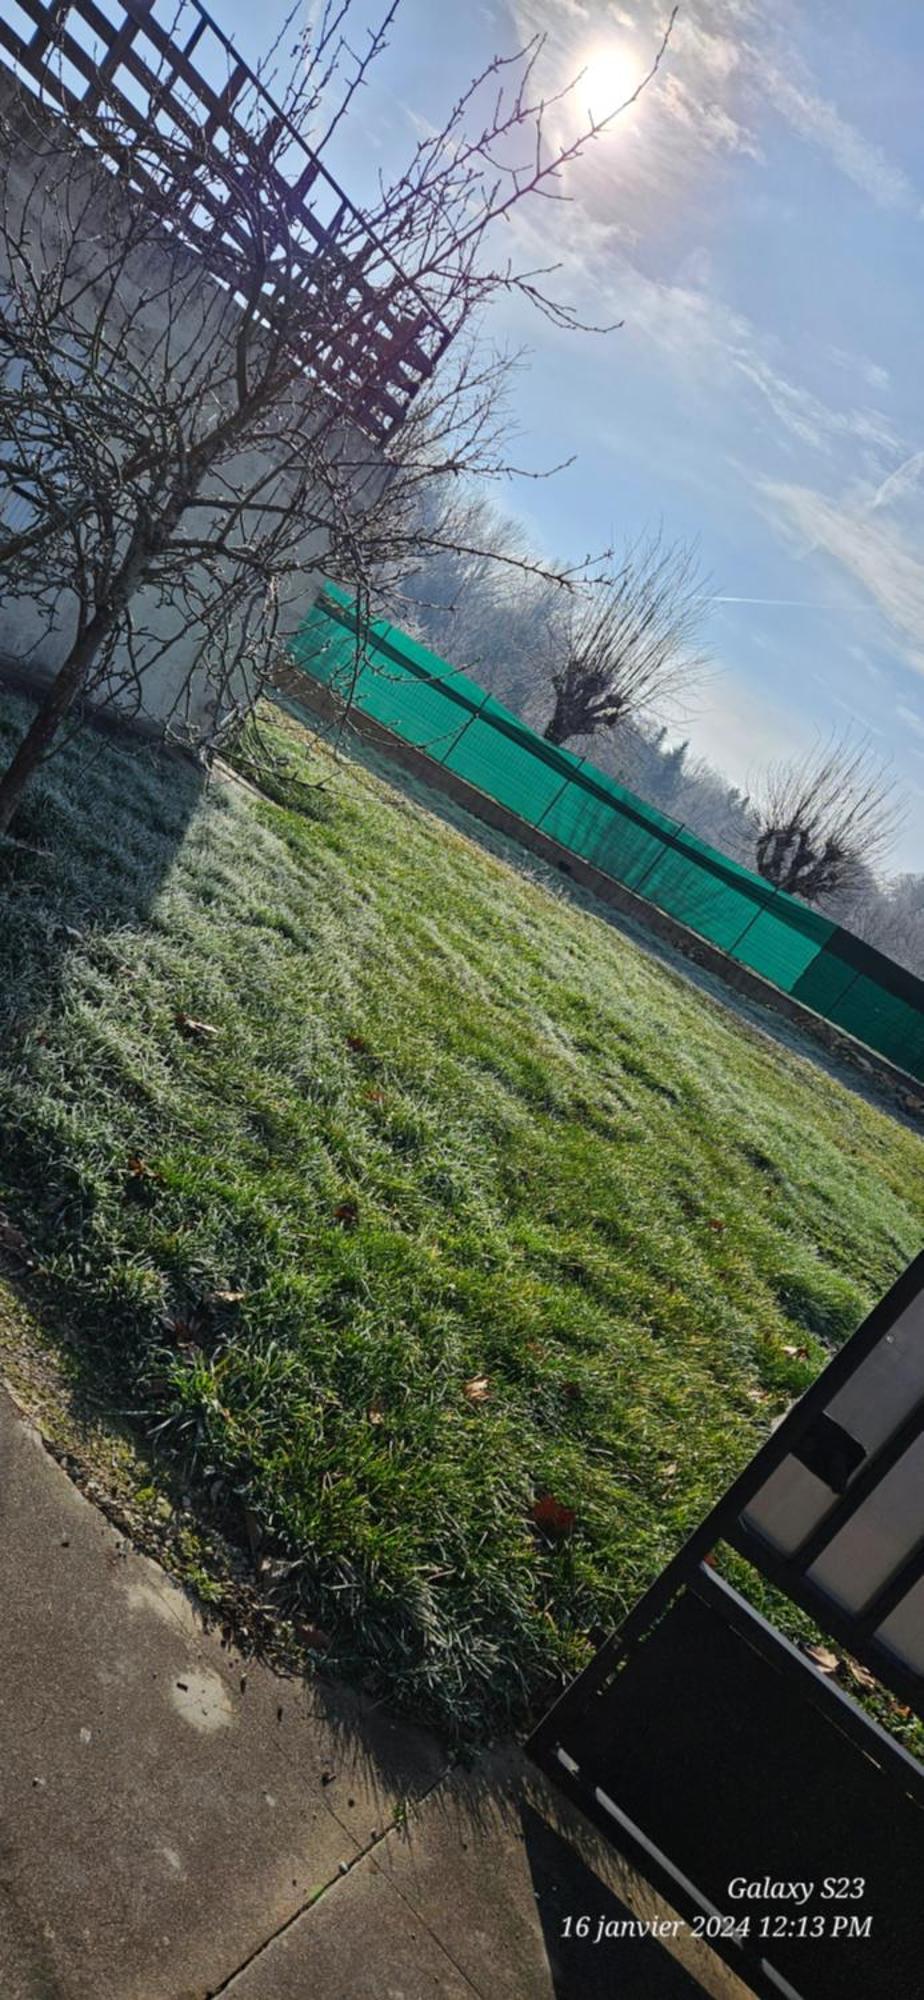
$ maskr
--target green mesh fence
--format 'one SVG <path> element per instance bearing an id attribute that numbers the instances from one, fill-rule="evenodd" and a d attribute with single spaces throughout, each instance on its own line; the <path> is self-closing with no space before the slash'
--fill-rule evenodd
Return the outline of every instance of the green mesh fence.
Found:
<path id="1" fill-rule="evenodd" d="M 582 759 L 546 742 L 469 678 L 385 622 L 373 623 L 359 649 L 351 598 L 329 583 L 292 645 L 295 664 L 432 759 L 776 985 L 924 1082 L 924 982 L 825 917 L 724 856 Z"/>

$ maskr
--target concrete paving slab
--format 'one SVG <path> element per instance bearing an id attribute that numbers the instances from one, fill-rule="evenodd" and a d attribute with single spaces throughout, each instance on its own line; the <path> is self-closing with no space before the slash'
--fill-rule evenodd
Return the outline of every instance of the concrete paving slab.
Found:
<path id="1" fill-rule="evenodd" d="M 363 1867 L 376 1866 L 435 1934 L 478 1991 L 493 2000 L 614 2000 L 687 2000 L 704 1991 L 718 2000 L 748 2000 L 748 1989 L 711 1953 L 690 1936 L 688 1928 L 515 1748 L 481 1758 L 471 1771 L 456 1771 L 379 1844 Z M 639 1924 L 677 1925 L 677 1937 L 663 1930 L 662 1940 L 637 1933 Z M 574 1924 L 581 1915 L 591 1918 L 588 1938 L 576 1937 Z"/>
<path id="2" fill-rule="evenodd" d="M 203 2000 L 393 1822 L 399 1800 L 418 1797 L 437 1781 L 445 1762 L 430 1738 L 369 1713 L 358 1700 L 281 1679 L 257 1663 L 246 1665 L 206 1629 L 194 1605 L 154 1564 L 134 1552 L 61 1471 L 0 1392 L 0 1994 L 3 2000 Z"/>
<path id="3" fill-rule="evenodd" d="M 221 2000 L 474 2000 L 484 2000 L 482 1990 L 473 1986 L 440 1942 L 379 1871 L 365 1861 L 324 1894 L 316 1906 L 299 1918 L 221 1991 Z M 531 2000 L 531 1989 L 525 1988 L 519 2000 Z"/>
<path id="4" fill-rule="evenodd" d="M 625 1932 L 627 1922 L 671 1916 L 657 1897 L 515 1750 L 502 1751 L 452 1773 L 432 1739 L 374 1713 L 346 1692 L 288 1680 L 222 1646 L 188 1596 L 134 1550 L 78 1491 L 0 1391 L 0 2000 L 329 2000 L 614 2000 L 747 1999 L 747 1988 L 688 1935 L 667 1946 Z M 567 1919 L 590 1916 L 590 1938 L 567 1937 Z"/>
<path id="5" fill-rule="evenodd" d="M 430 1991 L 433 1946 L 441 1953 L 443 1991 L 476 1993 L 480 2000 L 641 2000 L 691 2000 L 704 1992 L 719 2000 L 749 2000 L 748 1989 L 686 1930 L 658 1898 L 516 1752 L 485 1757 L 469 1772 L 455 1772 L 383 1840 L 229 1984 L 221 2000 L 415 2000 Z M 637 1933 L 639 1924 L 679 1924 L 680 1935 L 668 1945 Z M 590 1916 L 590 1935 L 584 1940 L 573 1935 L 574 1919 Z"/>

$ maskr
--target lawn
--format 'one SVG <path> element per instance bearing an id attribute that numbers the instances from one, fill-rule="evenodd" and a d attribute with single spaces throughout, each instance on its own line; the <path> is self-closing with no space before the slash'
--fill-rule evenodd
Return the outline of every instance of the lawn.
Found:
<path id="1" fill-rule="evenodd" d="M 924 1149 L 914 1135 L 659 966 L 607 924 L 519 874 L 359 767 L 339 763 L 277 713 L 262 725 L 275 759 L 267 796 L 86 734 L 51 764 L 17 831 L 33 847 L 0 854 L 3 966 L 0 1184 L 8 1267 L 149 1437 L 270 1559 L 334 1664 L 417 1716 L 460 1731 L 522 1718 L 536 1693 L 583 1663 L 599 1630 L 612 1625 L 923 1239 Z M 2 728 L 22 716 L 4 696 Z"/>

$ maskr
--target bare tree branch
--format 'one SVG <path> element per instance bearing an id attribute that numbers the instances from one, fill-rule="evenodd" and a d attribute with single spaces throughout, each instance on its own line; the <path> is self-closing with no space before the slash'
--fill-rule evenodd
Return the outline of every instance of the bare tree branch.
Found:
<path id="1" fill-rule="evenodd" d="M 506 471 L 504 389 L 511 362 L 476 338 L 478 315 L 493 295 L 515 289 L 564 326 L 580 322 L 539 283 L 545 274 L 490 263 L 488 233 L 522 201 L 543 194 L 618 113 L 547 145 L 547 104 L 533 84 L 540 43 L 489 63 L 366 211 L 347 202 L 319 157 L 385 44 L 397 7 L 392 0 L 358 54 L 346 39 L 351 0 L 326 0 L 315 25 L 298 36 L 280 98 L 267 96 L 267 76 L 281 67 L 278 39 L 259 74 L 247 71 L 219 29 L 234 96 L 219 138 L 174 64 L 188 0 L 178 0 L 166 35 L 154 5 L 141 31 L 163 52 L 146 113 L 107 82 L 80 98 L 48 71 L 49 108 L 5 87 L 0 119 L 0 579 L 6 599 L 28 610 L 32 656 L 68 635 L 51 684 L 0 785 L 0 834 L 68 714 L 91 693 L 141 711 L 151 677 L 170 689 L 166 728 L 207 745 L 252 701 L 305 607 L 306 580 L 320 563 L 353 588 L 362 620 L 376 591 L 447 547 L 454 531 L 448 501 L 423 521 L 421 495 L 447 491 L 460 474 L 493 478 Z M 319 173 L 340 201 L 333 223 L 321 229 L 290 186 L 292 148 L 303 162 L 300 185 Z M 521 555 L 512 564 L 570 590 L 577 574 Z M 669 23 L 650 74 L 667 49 Z"/>

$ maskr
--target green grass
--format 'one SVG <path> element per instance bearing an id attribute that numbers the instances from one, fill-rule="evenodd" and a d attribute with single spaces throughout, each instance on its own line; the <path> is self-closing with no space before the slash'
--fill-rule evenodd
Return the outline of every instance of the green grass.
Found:
<path id="1" fill-rule="evenodd" d="M 333 761 L 277 715 L 265 728 L 289 765 L 269 780 L 276 801 L 221 782 L 200 793 L 193 773 L 85 736 L 50 767 L 18 830 L 47 853 L 2 856 L 4 1061 L 0 1090 L 0 1204 L 29 1240 L 44 1320 L 78 1331 L 84 1363 L 217 1505 L 259 1524 L 290 1598 L 333 1637 L 332 1660 L 413 1713 L 457 1731 L 519 1717 L 549 1678 L 575 1670 L 720 1492 L 780 1412 L 922 1242 L 924 1156 L 919 1139 L 650 960 L 609 926 L 522 877 L 365 772 Z M 534 1526 L 530 1509 L 546 1494 L 574 1513 L 574 1531 L 555 1537 Z M 200 1041 L 179 1031 L 178 1011 L 218 1030 Z M 464 1385 L 483 1376 L 488 1398 L 472 1402 Z"/>

